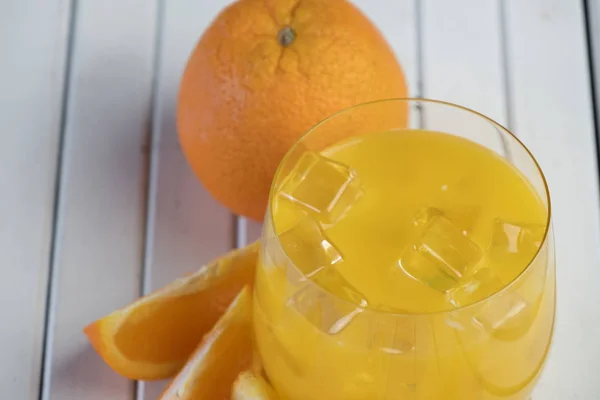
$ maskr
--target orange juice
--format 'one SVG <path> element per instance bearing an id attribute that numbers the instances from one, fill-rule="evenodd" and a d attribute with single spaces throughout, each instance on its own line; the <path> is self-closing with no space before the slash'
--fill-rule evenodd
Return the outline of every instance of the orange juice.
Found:
<path id="1" fill-rule="evenodd" d="M 316 152 L 304 151 L 273 193 L 271 206 L 272 226 L 266 226 L 255 292 L 255 332 L 267 375 L 283 400 L 381 399 L 526 399 L 548 352 L 554 315 L 554 275 L 549 247 L 544 241 L 549 210 L 524 176 L 505 159 L 469 140 L 443 133 L 420 130 L 404 130 L 378 133 L 355 137 Z M 527 268 L 538 252 L 535 263 Z"/>

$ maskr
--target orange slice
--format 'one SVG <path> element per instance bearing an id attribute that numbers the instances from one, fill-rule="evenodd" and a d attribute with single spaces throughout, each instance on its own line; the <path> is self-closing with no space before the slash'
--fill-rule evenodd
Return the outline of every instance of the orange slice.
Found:
<path id="1" fill-rule="evenodd" d="M 241 371 L 245 370 L 251 366 L 253 356 L 251 290 L 246 286 L 233 301 L 228 309 L 211 331 L 207 334 L 190 358 L 185 366 L 171 383 L 161 397 L 161 400 L 206 400 L 229 399 L 233 382 Z"/>
<path id="2" fill-rule="evenodd" d="M 92 345 L 110 367 L 120 374 L 131 379 L 152 380 L 172 377 L 181 369 L 190 355 L 206 333 L 212 328 L 242 287 L 253 284 L 259 243 L 255 242 L 245 248 L 234 250 L 201 267 L 197 272 L 178 280 L 87 326 L 84 330 Z"/>
<path id="3" fill-rule="evenodd" d="M 233 386 L 231 398 L 233 400 L 277 400 L 278 397 L 273 388 L 266 381 L 262 376 L 258 375 L 251 371 L 243 371 L 237 378 Z"/>

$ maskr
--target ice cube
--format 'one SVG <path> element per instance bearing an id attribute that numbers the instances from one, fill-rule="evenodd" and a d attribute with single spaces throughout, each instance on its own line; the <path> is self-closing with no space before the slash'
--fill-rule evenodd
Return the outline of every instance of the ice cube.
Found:
<path id="1" fill-rule="evenodd" d="M 444 208 L 444 216 L 453 223 L 456 227 L 460 229 L 462 234 L 466 236 L 473 231 L 475 224 L 479 217 L 481 211 L 479 206 L 468 204 L 460 204 L 457 203 L 451 204 Z"/>
<path id="2" fill-rule="evenodd" d="M 367 298 L 345 279 L 335 266 L 329 266 L 320 270 L 311 276 L 311 282 L 306 282 L 296 294 L 290 298 L 289 304 L 294 306 L 307 319 L 321 330 L 330 334 L 340 333 L 355 317 L 363 312 L 368 303 Z"/>
<path id="3" fill-rule="evenodd" d="M 456 307 L 466 306 L 489 296 L 501 289 L 503 285 L 502 282 L 490 268 L 482 268 L 469 277 L 458 286 L 451 289 L 446 293 L 446 297 L 451 304 Z"/>
<path id="4" fill-rule="evenodd" d="M 369 332 L 368 347 L 392 355 L 405 354 L 415 350 L 415 325 L 414 320 L 410 317 L 399 317 L 386 314 L 380 315 L 376 314 L 372 316 L 369 326 Z"/>
<path id="5" fill-rule="evenodd" d="M 323 307 L 322 323 L 325 330 L 330 334 L 336 334 L 340 332 L 350 324 L 354 318 L 361 314 L 368 305 L 368 301 L 365 295 L 360 292 L 344 278 L 337 268 L 332 266 L 322 270 L 312 278 L 313 281 L 328 292 L 334 297 L 327 302 L 327 306 Z"/>
<path id="6" fill-rule="evenodd" d="M 344 329 L 359 315 L 364 312 L 364 307 L 367 305 L 366 300 L 363 301 L 361 306 L 352 303 L 337 297 L 312 282 L 308 282 L 299 291 L 288 300 L 288 306 L 293 307 L 311 323 L 320 330 L 326 333 L 333 335 L 340 333 Z"/>
<path id="7" fill-rule="evenodd" d="M 444 183 L 433 193 L 429 203 L 431 207 L 436 209 L 449 220 L 466 235 L 471 234 L 481 213 L 480 201 L 476 201 L 481 197 L 476 184 L 477 180 L 469 173 L 453 181 Z"/>
<path id="8" fill-rule="evenodd" d="M 342 299 L 353 303 L 362 307 L 366 307 L 368 303 L 366 296 L 361 293 L 343 277 L 337 268 L 333 267 L 329 267 L 321 270 L 311 279 L 317 284 L 332 294 Z"/>
<path id="9" fill-rule="evenodd" d="M 314 325 L 322 329 L 323 303 L 326 303 L 326 294 L 314 284 L 309 282 L 303 285 L 299 290 L 288 299 L 286 305 L 295 309 L 305 318 Z"/>
<path id="10" fill-rule="evenodd" d="M 345 164 L 332 160 L 312 151 L 306 151 L 300 158 L 293 169 L 282 183 L 279 189 L 279 196 L 301 207 L 311 216 L 324 224 L 333 224 L 340 220 L 363 194 L 362 186 L 355 170 Z"/>
<path id="11" fill-rule="evenodd" d="M 280 242 L 286 254 L 297 268 L 308 278 L 310 278 L 326 267 L 334 265 L 342 261 L 343 257 L 341 253 L 331 241 L 316 220 L 305 218 L 292 228 L 282 233 L 279 237 Z"/>
<path id="12" fill-rule="evenodd" d="M 416 241 L 406 249 L 398 263 L 399 267 L 410 277 L 439 291 L 445 292 L 457 285 L 464 276 L 472 272 L 483 256 L 479 247 L 462 233 L 460 229 L 455 226 L 444 216 L 434 215 L 427 224 Z"/>
<path id="13" fill-rule="evenodd" d="M 461 321 L 461 318 L 451 313 L 447 313 L 444 319 L 445 324 L 449 327 L 455 330 L 459 331 L 463 331 L 466 329 L 464 325 Z"/>
<path id="14" fill-rule="evenodd" d="M 343 330 L 360 314 L 365 310 L 359 307 L 355 307 L 340 315 L 339 311 L 334 311 L 329 315 L 324 314 L 324 321 L 331 319 L 333 323 L 327 323 L 327 332 L 332 335 L 340 333 Z"/>
<path id="15" fill-rule="evenodd" d="M 414 225 L 418 227 L 424 227 L 435 217 L 444 215 L 443 211 L 435 207 L 424 207 L 418 211 L 413 219 Z"/>
<path id="16" fill-rule="evenodd" d="M 424 226 L 436 216 L 443 216 L 459 229 L 464 236 L 467 236 L 472 231 L 480 213 L 480 207 L 473 205 L 455 203 L 457 204 L 446 204 L 435 207 L 430 206 L 425 207 L 418 211 L 413 220 L 414 226 Z"/>
<path id="17" fill-rule="evenodd" d="M 512 254 L 522 253 L 533 255 L 541 245 L 545 229 L 545 226 L 540 224 L 520 223 L 510 222 L 500 219 L 496 219 L 493 226 L 491 239 L 489 249 L 491 258 L 506 256 Z"/>
<path id="18" fill-rule="evenodd" d="M 482 306 L 473 319 L 474 324 L 500 340 L 513 340 L 519 337 L 526 332 L 532 320 L 532 305 L 515 292 L 505 292 L 490 300 Z"/>

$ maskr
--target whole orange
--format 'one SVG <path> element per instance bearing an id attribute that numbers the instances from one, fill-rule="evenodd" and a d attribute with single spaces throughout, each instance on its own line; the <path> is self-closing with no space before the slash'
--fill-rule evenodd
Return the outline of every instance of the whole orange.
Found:
<path id="1" fill-rule="evenodd" d="M 189 59 L 181 82 L 177 118 L 181 146 L 191 167 L 210 193 L 233 212 L 257 220 L 264 216 L 271 181 L 277 166 L 284 154 L 298 138 L 312 126 L 337 111 L 362 102 L 393 97 L 406 97 L 407 91 L 403 72 L 391 49 L 374 25 L 354 6 L 346 0 L 239 0 L 221 12 L 204 33 Z"/>

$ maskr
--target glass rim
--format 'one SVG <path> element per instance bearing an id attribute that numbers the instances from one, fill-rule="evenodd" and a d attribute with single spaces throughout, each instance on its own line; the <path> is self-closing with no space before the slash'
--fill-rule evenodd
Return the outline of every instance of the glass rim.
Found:
<path id="1" fill-rule="evenodd" d="M 414 317 L 449 314 L 477 307 L 490 299 L 499 296 L 520 281 L 530 269 L 544 247 L 549 246 L 548 239 L 550 234 L 552 209 L 548 183 L 543 171 L 536 158 L 525 144 L 510 130 L 493 119 L 470 108 L 446 101 L 434 99 L 405 97 L 407 98 L 389 98 L 364 102 L 340 110 L 320 121 L 300 136 L 286 152 L 279 163 L 272 180 L 268 198 L 267 217 L 265 222 L 269 224 L 278 247 L 289 261 L 291 266 L 299 276 L 306 277 L 289 256 L 281 244 L 275 225 L 273 214 L 273 202 L 275 198 L 276 183 L 281 172 L 282 167 L 296 148 L 310 135 L 322 125 L 330 120 L 359 108 L 372 105 L 404 102 L 408 104 L 418 102 L 435 104 L 464 111 L 476 117 L 480 117 L 506 133 L 520 145 L 532 161 L 542 181 L 547 204 L 547 213 L 543 236 L 540 245 L 523 270 L 510 281 L 494 292 L 470 304 L 449 309 L 426 312 L 402 312 L 377 309 L 362 306 L 341 297 L 322 287 L 311 280 L 307 279 L 309 285 L 313 285 L 326 294 L 335 298 L 339 301 L 350 305 L 365 312 L 387 315 L 391 317 Z M 407 129 L 423 129 L 421 128 L 413 128 L 407 127 Z"/>

